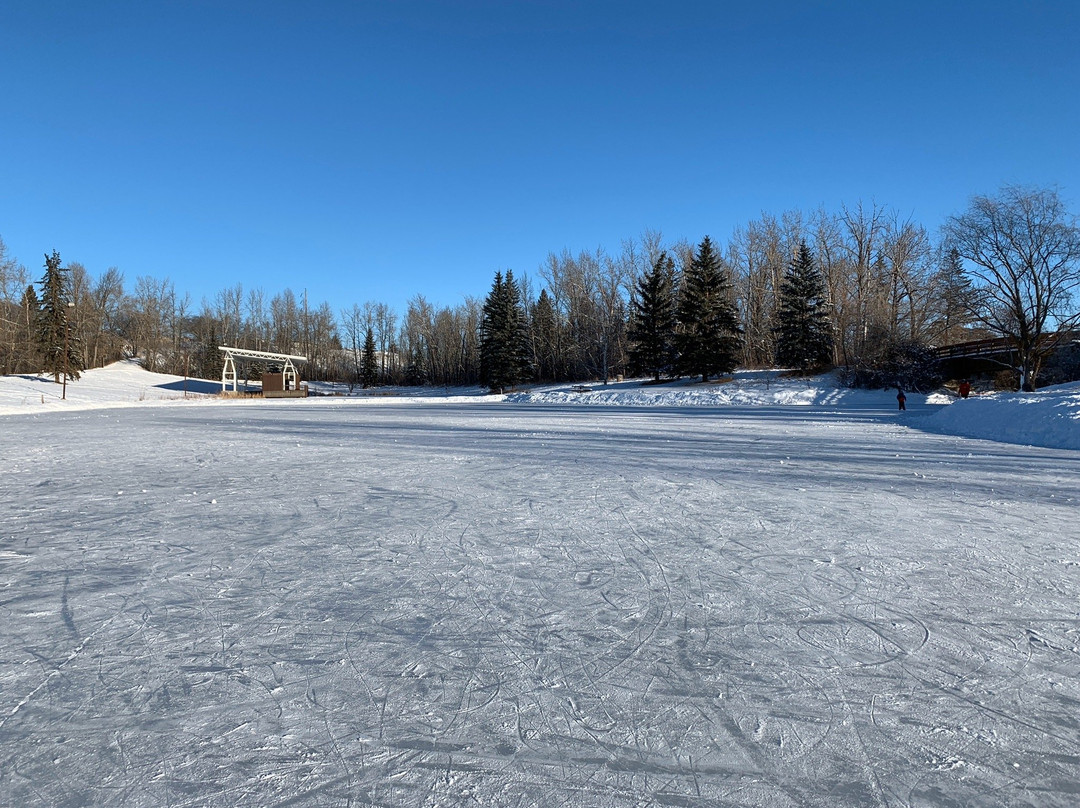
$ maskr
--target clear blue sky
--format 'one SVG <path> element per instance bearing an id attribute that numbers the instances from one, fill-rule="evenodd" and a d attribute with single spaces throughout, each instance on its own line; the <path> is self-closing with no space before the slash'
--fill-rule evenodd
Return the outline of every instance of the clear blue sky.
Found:
<path id="1" fill-rule="evenodd" d="M 767 212 L 877 201 L 936 230 L 945 216 L 1006 182 L 1058 186 L 1074 213 L 1080 208 L 1080 1 L 886 2 L 654 2 L 391 0 L 372 2 L 9 0 L 0 6 L 0 238 L 37 279 L 47 250 L 81 262 L 96 275 L 115 264 L 132 286 L 137 275 L 169 278 L 196 302 L 238 282 L 274 294 L 287 287 L 339 309 L 374 299 L 402 308 L 414 293 L 446 306 L 487 292 L 496 269 L 534 274 L 548 252 L 603 247 L 617 252 L 620 241 L 652 227 L 670 238 L 727 240 L 734 227 Z"/>

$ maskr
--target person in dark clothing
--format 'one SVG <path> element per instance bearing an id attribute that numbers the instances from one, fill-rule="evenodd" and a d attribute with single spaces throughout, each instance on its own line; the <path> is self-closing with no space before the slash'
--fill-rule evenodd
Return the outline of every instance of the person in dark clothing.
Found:
<path id="1" fill-rule="evenodd" d="M 902 388 L 897 387 L 897 391 L 898 390 L 896 398 L 897 398 L 899 410 L 904 412 L 906 409 L 906 396 Z"/>

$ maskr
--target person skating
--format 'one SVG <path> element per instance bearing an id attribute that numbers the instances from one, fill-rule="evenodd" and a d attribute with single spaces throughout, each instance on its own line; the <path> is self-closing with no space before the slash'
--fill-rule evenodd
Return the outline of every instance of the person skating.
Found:
<path id="1" fill-rule="evenodd" d="M 898 407 L 900 411 L 906 411 L 906 395 L 901 387 L 897 387 L 897 395 Z"/>

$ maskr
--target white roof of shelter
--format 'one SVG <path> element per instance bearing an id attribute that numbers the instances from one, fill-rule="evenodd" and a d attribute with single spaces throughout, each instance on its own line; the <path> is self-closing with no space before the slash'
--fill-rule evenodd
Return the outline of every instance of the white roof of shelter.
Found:
<path id="1" fill-rule="evenodd" d="M 237 348 L 226 346 L 219 346 L 219 349 L 234 357 L 241 358 L 246 358 L 259 359 L 284 362 L 290 360 L 297 362 L 306 362 L 307 358 L 303 356 L 293 355 Z"/>
<path id="2" fill-rule="evenodd" d="M 227 346 L 219 346 L 219 350 L 224 351 L 224 358 L 222 370 L 222 391 L 225 392 L 230 382 L 235 393 L 238 389 L 238 377 L 235 359 L 254 359 L 280 362 L 282 366 L 283 383 L 286 390 L 295 389 L 299 381 L 294 362 L 306 362 L 307 358 L 302 356 L 244 349 Z"/>

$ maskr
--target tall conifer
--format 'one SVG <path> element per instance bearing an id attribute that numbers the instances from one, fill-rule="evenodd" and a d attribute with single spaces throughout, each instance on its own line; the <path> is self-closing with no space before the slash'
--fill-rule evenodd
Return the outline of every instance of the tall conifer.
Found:
<path id="1" fill-rule="evenodd" d="M 702 381 L 707 381 L 710 375 L 728 373 L 735 369 L 741 342 L 741 334 L 731 284 L 710 239 L 707 235 L 701 243 L 684 275 L 677 315 L 680 328 L 677 339 L 680 371 L 693 375 L 702 375 Z"/>
<path id="2" fill-rule="evenodd" d="M 377 362 L 375 341 L 372 327 L 368 326 L 366 330 L 365 339 L 363 349 L 361 369 L 360 375 L 363 388 L 368 388 L 376 385 L 378 378 L 378 362 Z"/>
<path id="3" fill-rule="evenodd" d="M 530 348 L 527 322 L 521 301 L 519 289 L 509 269 L 505 276 L 497 272 L 490 292 L 485 301 L 482 312 L 480 343 L 480 382 L 493 391 L 501 391 L 529 378 L 530 362 Z"/>
<path id="4" fill-rule="evenodd" d="M 631 342 L 630 354 L 634 367 L 639 371 L 653 375 L 655 381 L 659 381 L 662 373 L 672 372 L 675 358 L 676 314 L 674 283 L 674 261 L 665 253 L 661 253 L 650 271 L 637 281 L 632 307 L 632 317 L 629 335 Z"/>
<path id="5" fill-rule="evenodd" d="M 832 360 L 833 338 L 823 278 L 817 269 L 810 249 L 802 242 L 795 257 L 789 264 L 781 285 L 776 331 L 776 360 L 778 365 L 804 371 L 829 364 Z"/>
<path id="6" fill-rule="evenodd" d="M 60 254 L 54 250 L 51 255 L 46 255 L 45 274 L 39 284 L 42 290 L 37 323 L 37 336 L 45 371 L 53 374 L 55 382 L 60 383 L 60 375 L 66 372 L 68 378 L 77 379 L 82 368 L 82 361 L 77 334 L 68 328 L 70 301 L 67 275 L 68 270 L 61 266 Z"/>
<path id="7" fill-rule="evenodd" d="M 28 284 L 20 300 L 18 321 L 13 340 L 14 371 L 35 373 L 41 371 L 40 358 L 40 348 L 37 332 L 40 314 L 40 303 L 34 284 Z"/>
<path id="8" fill-rule="evenodd" d="M 538 298 L 531 311 L 531 334 L 536 378 L 543 381 L 554 381 L 559 371 L 557 366 L 558 350 L 558 322 L 551 298 L 546 289 L 542 289 Z"/>
<path id="9" fill-rule="evenodd" d="M 972 313 L 978 303 L 978 295 L 964 269 L 962 259 L 957 249 L 953 247 L 946 252 L 943 263 L 935 279 L 939 290 L 938 296 L 940 332 L 939 341 L 946 344 L 965 339 L 967 326 L 972 321 Z"/>

